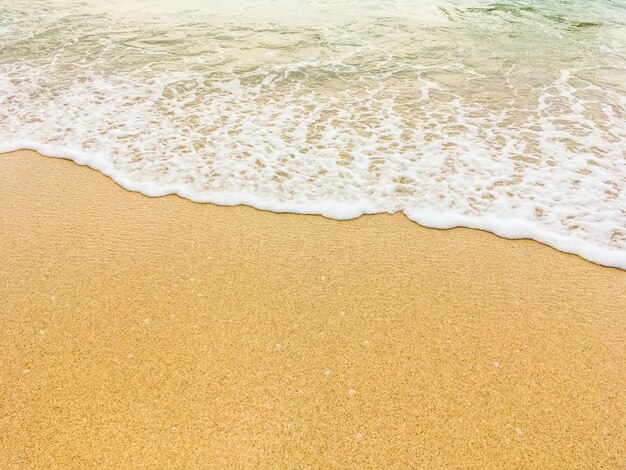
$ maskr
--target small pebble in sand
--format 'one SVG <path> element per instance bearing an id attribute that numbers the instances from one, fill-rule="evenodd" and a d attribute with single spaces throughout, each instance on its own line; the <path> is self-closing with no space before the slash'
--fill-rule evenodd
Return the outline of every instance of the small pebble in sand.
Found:
<path id="1" fill-rule="evenodd" d="M 370 345 L 370 341 L 366 340 L 362 342 L 363 346 L 367 346 L 366 347 Z"/>
<path id="2" fill-rule="evenodd" d="M 362 433 L 357 433 L 355 436 L 355 440 L 358 441 L 362 441 L 364 437 Z"/>
<path id="3" fill-rule="evenodd" d="M 523 431 L 519 428 L 515 428 L 515 432 L 518 436 L 522 436 L 523 435 Z"/>
<path id="4" fill-rule="evenodd" d="M 283 346 L 281 345 L 283 344 L 278 343 L 275 345 L 275 349 L 277 350 L 281 350 Z"/>
<path id="5" fill-rule="evenodd" d="M 326 276 L 321 276 L 320 280 L 321 279 L 323 281 L 327 280 L 326 279 Z"/>
<path id="6" fill-rule="evenodd" d="M 148 324 L 152 321 L 151 320 L 150 318 L 146 318 L 142 321 L 146 324 Z"/>
<path id="7" fill-rule="evenodd" d="M 23 374 L 27 374 L 30 373 L 30 369 L 26 368 L 27 369 L 23 369 L 22 372 Z"/>
<path id="8" fill-rule="evenodd" d="M 351 397 L 356 395 L 356 393 L 357 393 L 355 389 L 351 388 L 348 391 L 348 395 Z"/>
<path id="9" fill-rule="evenodd" d="M 324 370 L 324 375 L 329 376 L 333 373 L 332 372 L 331 370 L 326 370 L 325 372 Z"/>
<path id="10" fill-rule="evenodd" d="M 44 331 L 43 329 L 39 331 L 39 335 L 41 336 L 44 336 L 45 334 L 45 329 Z"/>
<path id="11" fill-rule="evenodd" d="M 55 296 L 57 295 L 51 295 L 50 298 L 51 301 L 54 302 L 55 302 L 57 297 Z"/>
<path id="12" fill-rule="evenodd" d="M 341 310 L 340 313 L 341 316 L 345 316 L 346 315 L 346 311 L 345 310 Z"/>
<path id="13" fill-rule="evenodd" d="M 495 361 L 494 363 L 494 367 L 497 368 L 501 367 L 500 366 L 500 365 L 499 361 Z"/>

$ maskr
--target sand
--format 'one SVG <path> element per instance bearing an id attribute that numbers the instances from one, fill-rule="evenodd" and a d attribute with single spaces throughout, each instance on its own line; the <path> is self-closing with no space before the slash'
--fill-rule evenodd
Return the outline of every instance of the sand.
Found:
<path id="1" fill-rule="evenodd" d="M 442 468 L 622 468 L 626 465 L 626 272 L 596 265 L 528 240 L 507 241 L 485 232 L 463 229 L 441 231 L 423 228 L 400 215 L 379 215 L 341 222 L 314 216 L 268 213 L 245 207 L 223 207 L 193 203 L 176 197 L 150 198 L 124 190 L 102 174 L 71 162 L 24 151 L 0 155 L 0 468 L 178 467 L 364 468 L 387 467 Z"/>

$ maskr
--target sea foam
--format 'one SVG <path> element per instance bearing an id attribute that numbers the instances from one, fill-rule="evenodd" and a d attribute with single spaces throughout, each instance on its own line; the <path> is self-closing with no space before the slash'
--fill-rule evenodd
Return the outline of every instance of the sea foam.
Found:
<path id="1" fill-rule="evenodd" d="M 271 211 L 318 214 L 337 219 L 351 219 L 363 214 L 400 212 L 421 225 L 438 228 L 468 227 L 486 230 L 507 238 L 530 238 L 603 265 L 626 269 L 626 99 L 621 82 L 626 69 L 622 36 L 572 33 L 570 24 L 554 24 L 526 9 L 499 23 L 472 10 L 450 10 L 433 25 L 380 17 L 302 27 L 234 23 L 221 18 L 161 24 L 160 20 L 133 21 L 105 15 L 73 14 L 34 8 L 29 14 L 40 15 L 38 23 L 16 13 L 6 14 L 0 29 L 3 46 L 0 64 L 0 151 L 30 148 L 50 156 L 67 158 L 102 172 L 124 187 L 151 196 L 175 194 L 193 201 L 230 205 L 244 204 Z M 538 47 L 555 41 L 571 53 L 566 57 L 552 57 Z M 495 29 L 524 36 L 495 42 L 486 34 Z M 441 26 L 448 16 L 464 27 Z"/>

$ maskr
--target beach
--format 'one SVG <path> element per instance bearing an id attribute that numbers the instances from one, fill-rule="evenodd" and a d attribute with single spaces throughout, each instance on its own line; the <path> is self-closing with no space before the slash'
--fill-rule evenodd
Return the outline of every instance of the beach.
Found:
<path id="1" fill-rule="evenodd" d="M 99 172 L 63 159 L 45 158 L 29 150 L 0 155 L 0 466 L 4 468 L 252 467 L 329 468 L 622 468 L 626 461 L 626 271 L 594 264 L 530 240 L 506 240 L 486 232 L 462 228 L 447 230 L 426 229 L 400 215 L 377 214 L 343 222 L 312 215 L 270 213 L 244 206 L 228 207 L 196 203 L 174 196 L 151 198 L 122 188 Z"/>

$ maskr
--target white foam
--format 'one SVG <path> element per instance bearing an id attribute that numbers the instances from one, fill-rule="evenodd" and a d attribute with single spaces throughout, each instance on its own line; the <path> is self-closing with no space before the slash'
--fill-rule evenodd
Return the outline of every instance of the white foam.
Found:
<path id="1" fill-rule="evenodd" d="M 402 212 L 418 224 L 437 228 L 468 227 L 486 230 L 507 238 L 530 238 L 603 265 L 626 269 L 626 97 L 609 72 L 624 73 L 620 44 L 585 62 L 558 62 L 556 67 L 539 68 L 528 61 L 510 62 L 534 51 L 511 51 L 507 65 L 481 57 L 478 69 L 466 55 L 442 60 L 422 44 L 447 40 L 449 29 L 407 45 L 396 52 L 371 24 L 339 28 L 321 27 L 301 31 L 220 29 L 207 40 L 205 29 L 197 42 L 174 39 L 161 50 L 152 44 L 154 33 L 115 23 L 117 30 L 109 37 L 93 19 L 72 29 L 90 40 L 77 40 L 51 29 L 60 37 L 33 34 L 31 22 L 17 23 L 9 30 L 17 53 L 0 61 L 0 152 L 28 148 L 50 156 L 66 158 L 103 172 L 125 188 L 151 196 L 175 194 L 193 201 L 229 205 L 244 204 L 270 211 L 316 214 L 343 220 L 366 214 Z M 605 81 L 597 78 L 608 69 L 597 57 L 612 64 Z M 41 49 L 54 40 L 60 45 L 48 51 Z M 188 51 L 199 44 L 205 47 L 199 54 Z M 328 45 L 320 49 L 320 35 Z"/>

